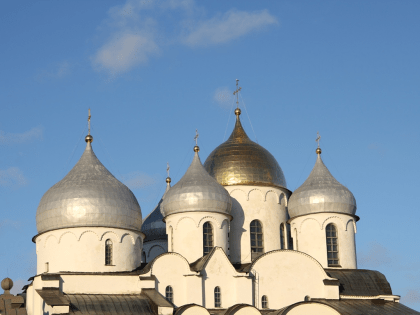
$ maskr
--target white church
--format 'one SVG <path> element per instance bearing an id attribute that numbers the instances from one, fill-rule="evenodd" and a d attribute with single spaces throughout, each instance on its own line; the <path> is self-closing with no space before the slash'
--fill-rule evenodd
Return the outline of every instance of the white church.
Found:
<path id="1" fill-rule="evenodd" d="M 420 314 L 400 303 L 400 296 L 394 295 L 385 276 L 378 271 L 357 269 L 355 236 L 357 229 L 356 201 L 352 193 L 335 179 L 323 163 L 319 144 L 314 155 L 314 167 L 305 182 L 293 192 L 289 190 L 281 168 L 269 151 L 249 139 L 240 122 L 241 109 L 235 108 L 236 124 L 228 140 L 216 147 L 202 165 L 198 145 L 192 148 L 196 155 L 183 177 L 171 187 L 171 178 L 166 178 L 167 188 L 156 208 L 143 221 L 140 205 L 132 192 L 106 169 L 94 154 L 90 132 L 86 138 L 86 149 L 78 162 L 68 174 L 43 195 L 36 213 L 37 235 L 33 237 L 37 255 L 37 273 L 19 296 L 10 295 L 12 281 L 6 277 L 1 284 L 6 293 L 0 296 L 0 314 L 37 315 L 67 314 L 92 315 L 106 314 L 247 315 L 303 315 Z"/>

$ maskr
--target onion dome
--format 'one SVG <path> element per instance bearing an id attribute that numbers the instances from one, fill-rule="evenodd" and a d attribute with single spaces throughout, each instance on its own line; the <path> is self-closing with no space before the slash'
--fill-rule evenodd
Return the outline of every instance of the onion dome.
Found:
<path id="1" fill-rule="evenodd" d="M 152 212 L 144 219 L 141 231 L 146 235 L 144 242 L 155 240 L 167 240 L 166 225 L 163 221 L 163 216 L 161 210 L 161 204 L 166 195 L 170 188 L 171 178 L 167 176 L 166 180 L 167 186 L 164 194 L 158 204 Z"/>
<path id="2" fill-rule="evenodd" d="M 70 172 L 59 182 L 50 188 L 43 196 L 37 209 L 36 220 L 38 233 L 64 228 L 83 227 L 111 227 L 141 231 L 142 216 L 140 207 L 136 198 L 129 188 L 119 181 L 106 169 L 93 152 L 91 144 L 93 137 L 89 134 L 86 138 L 86 148 L 80 159 Z"/>
<path id="3" fill-rule="evenodd" d="M 321 158 L 321 148 L 316 148 L 317 158 L 315 165 L 306 181 L 297 189 L 294 191 L 289 200 L 288 210 L 291 218 L 312 213 L 321 213 L 325 212 L 342 213 L 351 215 L 355 215 L 356 209 L 356 201 L 352 193 L 335 179 L 324 164 Z"/>
<path id="4" fill-rule="evenodd" d="M 195 154 L 192 162 L 184 175 L 166 194 L 161 205 L 161 209 L 162 213 L 165 218 L 169 215 L 177 213 L 188 212 L 216 212 L 230 215 L 232 204 L 231 198 L 229 194 L 214 178 L 209 175 L 202 165 L 198 153 L 199 149 L 197 145 L 194 148 Z"/>
<path id="5" fill-rule="evenodd" d="M 282 170 L 276 160 L 270 152 L 258 144 L 249 139 L 241 124 L 239 116 L 241 112 L 239 108 L 235 109 L 236 119 L 236 123 L 233 131 L 228 140 L 220 145 L 209 155 L 204 164 L 205 169 L 212 176 L 222 185 L 226 186 L 235 185 L 279 186 L 287 189 L 286 181 Z"/>

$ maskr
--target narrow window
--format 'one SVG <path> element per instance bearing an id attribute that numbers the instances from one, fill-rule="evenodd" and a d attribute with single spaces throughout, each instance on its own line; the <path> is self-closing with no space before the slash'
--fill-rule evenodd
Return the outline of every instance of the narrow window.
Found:
<path id="1" fill-rule="evenodd" d="M 338 237 L 336 228 L 334 224 L 328 224 L 326 228 L 327 253 L 328 261 L 328 266 L 339 266 L 339 262 L 338 243 Z"/>
<path id="2" fill-rule="evenodd" d="M 251 239 L 251 259 L 253 260 L 264 253 L 263 234 L 263 229 L 261 223 L 257 220 L 253 220 L 250 225 L 250 229 L 251 231 L 250 235 Z"/>
<path id="3" fill-rule="evenodd" d="M 165 292 L 165 296 L 168 301 L 172 303 L 173 303 L 173 288 L 171 286 L 167 286 Z"/>
<path id="4" fill-rule="evenodd" d="M 214 292 L 214 304 L 216 308 L 221 307 L 221 292 L 220 287 L 216 286 L 218 287 L 215 287 Z"/>
<path id="5" fill-rule="evenodd" d="M 113 244 L 111 240 L 109 238 L 105 243 L 105 265 L 112 265 L 113 255 Z"/>
<path id="6" fill-rule="evenodd" d="M 293 250 L 293 239 L 291 235 L 291 231 L 290 224 L 287 224 L 287 237 L 288 245 L 288 249 Z"/>
<path id="7" fill-rule="evenodd" d="M 146 263 L 146 254 L 144 250 L 142 253 L 142 263 Z"/>
<path id="8" fill-rule="evenodd" d="M 263 295 L 262 298 L 262 307 L 263 309 L 267 309 L 268 307 L 268 299 L 266 295 Z"/>
<path id="9" fill-rule="evenodd" d="M 212 249 L 214 245 L 213 244 L 213 230 L 212 226 L 210 222 L 206 222 L 203 226 L 203 255 L 205 255 L 209 253 Z"/>
<path id="10" fill-rule="evenodd" d="M 280 249 L 285 249 L 284 236 L 284 224 L 283 222 L 280 226 Z"/>

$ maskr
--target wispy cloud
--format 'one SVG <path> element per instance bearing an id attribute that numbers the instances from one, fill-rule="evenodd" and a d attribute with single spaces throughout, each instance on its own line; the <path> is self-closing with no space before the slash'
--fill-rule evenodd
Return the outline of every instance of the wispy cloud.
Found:
<path id="1" fill-rule="evenodd" d="M 208 20 L 197 23 L 197 27 L 189 34 L 184 39 L 184 43 L 190 46 L 206 46 L 214 44 L 218 44 L 227 42 L 245 35 L 253 30 L 260 29 L 265 26 L 276 24 L 278 23 L 277 19 L 266 10 L 249 12 L 243 11 L 231 11 L 224 13 L 226 14 L 216 16 Z"/>
<path id="2" fill-rule="evenodd" d="M 377 268 L 380 266 L 387 265 L 393 263 L 392 256 L 388 249 L 379 243 L 375 242 L 371 242 L 367 250 L 358 253 L 358 264 L 361 266 L 366 266 L 372 268 Z"/>
<path id="3" fill-rule="evenodd" d="M 15 221 L 6 219 L 1 221 L 0 222 L 0 230 L 5 227 L 10 226 L 16 228 L 20 228 L 22 225 L 22 223 L 18 221 Z"/>
<path id="4" fill-rule="evenodd" d="M 234 97 L 232 90 L 227 87 L 220 87 L 216 89 L 214 93 L 213 98 L 220 106 L 224 108 L 228 108 L 231 107 Z"/>
<path id="5" fill-rule="evenodd" d="M 409 289 L 406 294 L 401 297 L 401 302 L 405 304 L 415 304 L 420 303 L 420 289 L 417 290 L 413 289 Z"/>
<path id="6" fill-rule="evenodd" d="M 70 74 L 71 70 L 71 66 L 69 62 L 67 61 L 63 61 L 50 66 L 48 70 L 43 70 L 34 78 L 38 81 L 42 81 L 42 80 L 47 78 L 54 79 L 60 79 Z"/>
<path id="7" fill-rule="evenodd" d="M 136 189 L 141 189 L 152 186 L 156 185 L 158 182 L 158 178 L 154 176 L 151 176 L 147 174 L 139 172 L 132 172 L 130 173 L 122 176 L 121 178 L 123 183 L 131 189 L 133 190 Z"/>
<path id="8" fill-rule="evenodd" d="M 11 167 L 5 170 L 0 170 L 0 186 L 12 188 L 17 188 L 23 186 L 27 184 L 27 181 L 22 172 L 19 168 L 15 167 Z"/>
<path id="9" fill-rule="evenodd" d="M 40 127 L 35 127 L 30 130 L 23 133 L 8 133 L 0 130 L 0 144 L 4 145 L 5 144 L 10 144 L 23 143 L 30 142 L 34 140 L 38 140 L 42 139 L 43 133 L 43 129 Z"/>

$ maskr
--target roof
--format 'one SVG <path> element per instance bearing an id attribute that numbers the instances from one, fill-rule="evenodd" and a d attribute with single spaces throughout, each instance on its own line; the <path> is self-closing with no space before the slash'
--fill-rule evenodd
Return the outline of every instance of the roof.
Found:
<path id="1" fill-rule="evenodd" d="M 105 314 L 112 315 L 135 315 L 139 314 L 150 315 L 154 315 L 151 303 L 147 297 L 140 295 L 123 295 L 113 294 L 109 295 L 101 294 L 69 294 L 65 296 L 70 302 L 69 314 L 76 314 L 80 315 L 84 314 L 95 315 L 101 315 Z"/>
<path id="2" fill-rule="evenodd" d="M 382 273 L 373 270 L 353 269 L 325 269 L 328 275 L 339 280 L 340 284 L 339 291 L 340 289 L 340 295 L 360 296 L 392 295 L 392 290 L 390 285 L 386 278 Z"/>
<path id="3" fill-rule="evenodd" d="M 74 227 L 112 227 L 140 231 L 142 223 L 142 216 L 140 207 L 136 198 L 129 188 L 114 177 L 97 158 L 92 149 L 90 141 L 88 142 L 85 151 L 79 160 L 69 173 L 60 181 L 50 188 L 42 197 L 37 210 L 36 221 L 38 233 L 44 232 L 56 229 Z"/>
<path id="4" fill-rule="evenodd" d="M 328 305 L 342 315 L 367 315 L 365 314 L 374 315 L 419 315 L 420 313 L 409 308 L 404 305 L 397 302 L 388 301 L 376 299 L 342 299 L 340 300 L 314 300 L 306 302 L 299 302 L 280 310 L 269 313 L 269 315 L 286 315 L 289 311 L 298 306 L 304 304 L 311 304 L 315 303 Z"/>
<path id="5" fill-rule="evenodd" d="M 334 212 L 339 213 L 343 213 L 351 215 L 355 215 L 356 209 L 356 201 L 350 190 L 338 182 L 332 175 L 324 164 L 319 153 L 315 164 L 310 174 L 303 184 L 293 192 L 289 200 L 288 211 L 291 218 L 312 213 Z"/>
<path id="6" fill-rule="evenodd" d="M 287 189 L 286 181 L 282 170 L 275 158 L 270 152 L 250 139 L 243 128 L 239 116 L 241 112 L 235 109 L 236 117 L 236 121 L 235 126 L 228 140 L 221 144 L 211 152 L 204 164 L 205 169 L 222 185 L 226 186 L 235 185 L 279 186 Z"/>

